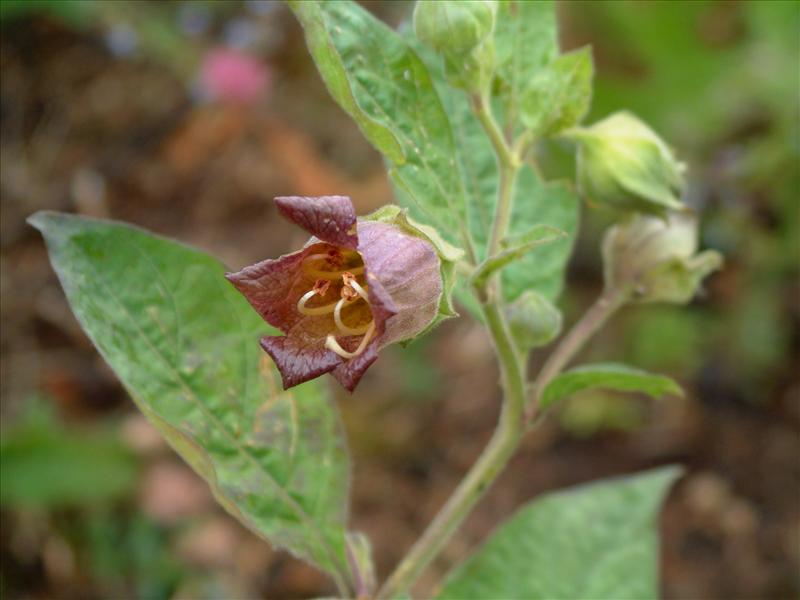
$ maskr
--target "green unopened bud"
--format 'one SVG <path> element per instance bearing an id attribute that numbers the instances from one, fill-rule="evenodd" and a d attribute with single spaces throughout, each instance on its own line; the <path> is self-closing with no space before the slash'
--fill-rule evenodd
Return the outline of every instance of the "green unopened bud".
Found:
<path id="1" fill-rule="evenodd" d="M 671 213 L 665 218 L 640 215 L 610 228 L 604 237 L 603 252 L 606 288 L 630 290 L 632 302 L 663 302 L 684 304 L 691 300 L 703 279 L 709 274 L 722 266 L 722 257 L 716 250 L 697 253 L 698 243 L 697 223 L 694 216 L 684 213 Z"/>
<path id="2" fill-rule="evenodd" d="M 511 331 L 518 348 L 523 351 L 543 346 L 553 340 L 560 332 L 562 324 L 562 316 L 560 311 L 542 295 L 535 291 L 529 289 L 507 307 L 506 314 Z"/>
<path id="3" fill-rule="evenodd" d="M 578 150 L 577 177 L 581 193 L 591 202 L 623 211 L 634 211 L 664 216 L 669 209 L 684 209 L 680 199 L 685 186 L 684 175 L 685 165 L 677 160 L 668 146 L 653 130 L 631 113 L 623 111 L 614 114 L 590 127 L 570 130 L 565 136 L 576 140 L 579 146 Z"/>
<path id="4" fill-rule="evenodd" d="M 425 44 L 439 52 L 450 54 L 463 53 L 475 48 L 489 36 L 493 30 L 496 10 L 496 2 L 485 0 L 468 1 L 448 0 L 424 0 L 416 3 L 413 15 L 414 30 L 418 38 Z"/>
<path id="5" fill-rule="evenodd" d="M 489 0 L 461 1 L 444 0 L 440 1 L 427 0 L 417 2 L 413 19 L 416 36 L 424 43 L 443 56 L 445 80 L 452 86 L 472 93 L 482 93 L 490 84 L 494 67 L 494 42 L 492 37 L 497 3 Z"/>

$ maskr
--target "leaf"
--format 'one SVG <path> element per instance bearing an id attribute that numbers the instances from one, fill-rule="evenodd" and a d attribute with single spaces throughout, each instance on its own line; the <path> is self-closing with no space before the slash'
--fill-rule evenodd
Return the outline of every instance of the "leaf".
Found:
<path id="1" fill-rule="evenodd" d="M 592 91 L 593 66 L 590 48 L 586 47 L 560 56 L 532 77 L 524 92 L 521 110 L 521 120 L 527 128 L 533 130 L 536 136 L 552 135 L 578 124 L 590 109 Z"/>
<path id="2" fill-rule="evenodd" d="M 497 63 L 496 74 L 498 93 L 503 109 L 503 122 L 517 132 L 523 103 L 532 78 L 554 60 L 558 55 L 557 28 L 554 6 L 551 1 L 505 0 L 500 3 L 496 18 L 495 35 L 496 59 Z"/>
<path id="3" fill-rule="evenodd" d="M 331 573 L 341 585 L 347 571 L 344 541 L 349 467 L 341 425 L 337 413 L 320 384 L 314 381 L 282 393 L 275 368 L 258 347 L 258 337 L 271 330 L 223 277 L 224 269 L 216 260 L 200 252 L 123 224 L 48 212 L 34 214 L 30 221 L 45 237 L 52 262 L 79 322 L 143 411 L 179 453 L 207 480 L 220 503 L 253 531 Z"/>
<path id="4" fill-rule="evenodd" d="M 585 599 L 643 600 L 658 597 L 658 548 L 656 530 L 657 512 L 670 486 L 681 472 L 677 467 L 666 467 L 636 475 L 589 484 L 546 495 L 530 503 L 497 529 L 486 543 L 470 558 L 452 572 L 437 598 L 463 600 L 493 598 L 534 600 Z"/>
<path id="5" fill-rule="evenodd" d="M 607 363 L 598 363 L 574 368 L 555 377 L 544 389 L 541 400 L 541 409 L 546 408 L 558 401 L 570 396 L 580 391 L 591 388 L 603 388 L 621 391 L 643 392 L 655 398 L 668 394 L 683 396 L 683 392 L 679 385 L 669 377 L 653 374 L 621 364 Z"/>
<path id="6" fill-rule="evenodd" d="M 356 121 L 376 148 L 384 154 L 390 163 L 390 174 L 394 184 L 403 190 L 415 208 L 417 216 L 436 226 L 451 243 L 462 245 L 466 238 L 466 210 L 463 187 L 458 175 L 455 158 L 456 151 L 450 123 L 425 65 L 402 37 L 352 1 L 320 2 L 309 0 L 289 3 L 304 28 L 308 45 L 317 66 L 333 97 Z M 367 124 L 375 123 L 392 135 L 398 146 L 394 147 L 364 130 Z"/>
<path id="7" fill-rule="evenodd" d="M 578 225 L 579 201 L 569 184 L 561 181 L 543 182 L 529 166 L 522 166 L 517 182 L 509 236 L 513 238 L 529 231 L 537 225 L 547 225 L 566 232 L 568 237 L 552 242 L 508 266 L 502 273 L 505 298 L 509 303 L 529 288 L 537 291 L 553 302 L 561 292 L 566 264 L 571 253 Z M 458 165 L 464 185 L 468 206 L 469 227 L 477 262 L 484 260 L 495 207 L 499 178 L 492 146 L 478 122 L 472 114 L 465 94 L 446 85 L 437 56 L 419 45 L 414 45 L 416 49 L 429 66 L 452 125 L 456 142 Z M 475 315 L 480 316 L 480 311 L 467 285 L 456 286 L 456 294 L 461 303 Z"/>
<path id="8" fill-rule="evenodd" d="M 472 286 L 482 287 L 489 278 L 498 271 L 506 267 L 515 261 L 519 260 L 538 247 L 552 242 L 568 235 L 563 230 L 546 225 L 536 225 L 533 229 L 521 235 L 506 239 L 504 245 L 505 249 L 494 256 L 487 258 L 477 267 L 471 279 Z"/>

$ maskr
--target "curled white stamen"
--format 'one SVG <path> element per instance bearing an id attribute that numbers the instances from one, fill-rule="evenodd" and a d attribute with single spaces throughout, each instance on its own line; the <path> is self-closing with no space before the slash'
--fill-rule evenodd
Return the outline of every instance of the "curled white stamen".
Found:
<path id="1" fill-rule="evenodd" d="M 372 338 L 375 330 L 375 323 L 373 319 L 369 325 L 364 336 L 359 345 L 353 352 L 348 352 L 341 347 L 333 334 L 327 335 L 325 347 L 343 358 L 347 359 L 351 359 L 361 354 L 365 349 L 369 342 Z"/>
<path id="2" fill-rule="evenodd" d="M 312 289 L 304 294 L 299 300 L 297 304 L 297 310 L 302 314 L 311 316 L 328 314 L 334 311 L 336 307 L 336 302 L 317 307 L 307 307 L 305 306 L 308 301 L 318 293 L 317 291 Z"/>
<path id="3" fill-rule="evenodd" d="M 349 286 L 356 290 L 360 297 L 369 303 L 369 299 L 366 290 L 356 281 L 353 279 L 348 282 Z M 354 269 L 351 273 L 355 275 L 356 273 Z M 363 272 L 364 268 L 362 266 L 360 272 Z"/>
<path id="4" fill-rule="evenodd" d="M 341 311 L 344 305 L 349 301 L 343 298 L 337 302 L 334 312 L 334 319 L 339 330 L 346 335 L 360 335 L 365 333 L 369 328 L 371 324 L 368 324 L 355 328 L 345 325 L 341 317 Z"/>

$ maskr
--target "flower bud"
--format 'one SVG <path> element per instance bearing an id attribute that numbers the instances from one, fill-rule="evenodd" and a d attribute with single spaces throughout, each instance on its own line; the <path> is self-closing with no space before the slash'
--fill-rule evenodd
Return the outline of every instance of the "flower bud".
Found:
<path id="1" fill-rule="evenodd" d="M 445 80 L 452 86 L 469 92 L 478 93 L 487 88 L 490 83 L 494 67 L 494 42 L 492 38 L 497 3 L 489 0 L 461 1 L 444 0 L 417 2 L 414 12 L 414 27 L 416 35 L 422 42 L 443 56 Z"/>
<path id="2" fill-rule="evenodd" d="M 265 320 L 284 334 L 262 337 L 261 344 L 280 370 L 285 389 L 330 372 L 347 390 L 352 391 L 384 346 L 413 339 L 441 319 L 451 315 L 447 280 L 453 265 L 435 242 L 434 233 L 418 229 L 399 212 L 383 211 L 380 218 L 357 220 L 351 200 L 343 196 L 283 197 L 274 199 L 281 214 L 313 235 L 302 249 L 275 259 L 268 259 L 226 276 Z"/>
<path id="3" fill-rule="evenodd" d="M 473 49 L 488 37 L 493 30 L 496 10 L 496 2 L 484 0 L 469 1 L 449 0 L 417 1 L 413 15 L 414 32 L 421 41 L 438 52 L 450 54 L 463 53 Z"/>
<path id="4" fill-rule="evenodd" d="M 676 160 L 671 150 L 659 136 L 644 123 L 631 113 L 624 111 L 610 116 L 590 127 L 572 129 L 564 135 L 578 142 L 577 173 L 578 184 L 581 192 L 589 201 L 623 211 L 633 211 L 664 216 L 669 209 L 684 209 L 680 197 L 685 186 L 684 175 L 685 165 Z"/>
<path id="5" fill-rule="evenodd" d="M 507 307 L 506 314 L 511 332 L 519 350 L 524 351 L 543 346 L 553 340 L 559 334 L 562 324 L 562 316 L 560 311 L 541 294 L 533 290 L 528 290 Z"/>
<path id="6" fill-rule="evenodd" d="M 640 215 L 610 228 L 603 239 L 604 276 L 607 289 L 630 290 L 632 301 L 645 303 L 662 302 L 685 304 L 694 296 L 701 282 L 707 275 L 721 267 L 723 258 L 716 250 L 697 253 L 698 241 L 697 223 L 694 216 L 686 213 L 671 213 L 665 218 Z"/>

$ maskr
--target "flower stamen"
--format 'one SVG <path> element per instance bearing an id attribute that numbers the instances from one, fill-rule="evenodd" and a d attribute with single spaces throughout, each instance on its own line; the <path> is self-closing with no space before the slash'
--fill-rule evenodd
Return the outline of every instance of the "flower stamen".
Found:
<path id="1" fill-rule="evenodd" d="M 347 326 L 343 321 L 341 315 L 341 311 L 344 305 L 352 301 L 345 298 L 343 298 L 337 302 L 334 311 L 334 319 L 337 327 L 344 335 L 360 335 L 365 333 L 369 328 L 372 323 L 355 328 Z"/>
<path id="2" fill-rule="evenodd" d="M 325 296 L 331 284 L 329 280 L 317 279 L 313 287 L 300 298 L 297 304 L 298 313 L 310 316 L 328 314 L 334 310 L 336 302 L 317 307 L 306 307 L 307 302 L 316 295 L 323 297 Z"/>
<path id="3" fill-rule="evenodd" d="M 338 342 L 332 333 L 327 336 L 325 345 L 327 349 L 332 351 L 343 358 L 350 359 L 357 357 L 365 350 L 373 335 L 375 330 L 375 323 L 373 319 L 370 323 L 358 347 L 353 352 L 349 352 L 343 349 Z"/>

